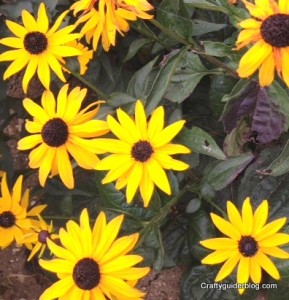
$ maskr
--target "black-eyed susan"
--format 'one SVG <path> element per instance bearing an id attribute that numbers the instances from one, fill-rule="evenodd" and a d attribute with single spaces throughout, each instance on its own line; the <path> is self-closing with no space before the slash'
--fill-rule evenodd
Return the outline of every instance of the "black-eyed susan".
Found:
<path id="1" fill-rule="evenodd" d="M 74 47 L 80 50 L 82 54 L 77 56 L 78 64 L 79 62 L 80 69 L 79 71 L 80 75 L 84 75 L 87 70 L 88 67 L 87 66 L 90 61 L 93 57 L 93 50 L 90 50 L 82 44 L 79 42 L 74 41 L 70 42 L 66 45 Z"/>
<path id="2" fill-rule="evenodd" d="M 82 12 L 76 24 L 85 23 L 80 32 L 81 36 L 85 35 L 86 40 L 88 43 L 92 40 L 93 49 L 96 50 L 101 36 L 102 40 L 102 44 L 105 51 L 108 51 L 111 45 L 115 46 L 116 32 L 118 32 L 123 36 L 129 29 L 129 21 L 134 21 L 138 19 L 136 18 L 149 19 L 154 17 L 145 12 L 152 10 L 153 6 L 148 1 L 144 0 L 79 0 L 72 5 L 70 9 L 73 10 L 74 15 L 80 12 Z"/>
<path id="3" fill-rule="evenodd" d="M 42 107 L 37 104 L 28 98 L 24 99 L 23 104 L 25 108 L 33 117 L 33 121 L 26 120 L 26 128 L 32 135 L 25 137 L 18 142 L 18 149 L 22 150 L 26 150 L 34 148 L 30 153 L 29 158 L 29 166 L 32 168 L 39 168 L 39 181 L 43 187 L 50 172 L 52 176 L 59 174 L 62 181 L 70 189 L 74 187 L 74 179 L 69 154 L 75 159 L 79 166 L 85 169 L 93 169 L 99 160 L 95 153 L 104 153 L 98 147 L 97 139 L 92 139 L 106 133 L 109 131 L 107 123 L 101 120 L 92 119 L 97 115 L 101 101 L 97 101 L 80 110 L 81 105 L 88 90 L 77 87 L 68 93 L 69 85 L 64 85 L 60 90 L 56 101 L 52 92 L 48 90 L 44 92 L 41 99 Z"/>
<path id="4" fill-rule="evenodd" d="M 40 296 L 40 300 L 63 299 L 79 299 L 94 300 L 117 299 L 121 300 L 126 299 L 141 299 L 145 295 L 134 287 L 130 283 L 143 277 L 149 272 L 149 268 L 145 267 L 133 267 L 144 259 L 138 255 L 128 254 L 135 246 L 139 236 L 138 233 L 117 238 L 123 219 L 123 215 L 118 216 L 107 223 L 105 215 L 102 211 L 99 215 L 91 231 L 87 209 L 84 209 L 80 216 L 80 226 L 72 220 L 68 221 L 66 225 L 66 230 L 61 228 L 59 232 L 59 238 L 62 246 L 58 246 L 52 240 L 47 240 L 48 247 L 57 258 L 50 261 L 40 259 L 39 263 L 44 269 L 56 273 L 60 280 L 55 283 L 50 287 Z"/>
<path id="5" fill-rule="evenodd" d="M 259 67 L 259 81 L 261 86 L 268 86 L 273 82 L 276 68 L 277 73 L 285 82 L 289 86 L 289 28 L 289 0 L 279 0 L 278 5 L 275 0 L 267 0 L 261 1 L 255 0 L 255 4 L 243 0 L 246 7 L 253 18 L 247 19 L 238 24 L 243 28 L 239 35 L 236 44 L 238 49 L 250 44 L 255 43 L 245 54 L 240 61 L 239 67 L 237 71 L 240 77 L 246 78 L 252 75 Z"/>
<path id="6" fill-rule="evenodd" d="M 18 245 L 22 241 L 24 232 L 31 229 L 33 225 L 33 221 L 31 217 L 34 217 L 39 214 L 45 209 L 46 205 L 42 205 L 36 206 L 29 211 L 27 211 L 29 203 L 29 192 L 28 188 L 22 195 L 22 184 L 23 176 L 18 177 L 17 181 L 14 185 L 12 193 L 10 193 L 7 183 L 6 174 L 4 174 L 1 181 L 1 192 L 2 194 L 0 198 L 0 248 L 4 248 L 8 246 L 15 240 Z"/>
<path id="7" fill-rule="evenodd" d="M 69 25 L 58 30 L 68 11 L 63 12 L 57 19 L 49 30 L 49 21 L 45 6 L 42 2 L 39 7 L 37 20 L 26 10 L 22 10 L 22 18 L 23 26 L 9 20 L 6 21 L 6 24 L 9 29 L 16 37 L 9 37 L 1 39 L 0 43 L 16 49 L 4 52 L 0 56 L 0 62 L 7 61 L 13 61 L 4 73 L 4 81 L 12 75 L 20 71 L 26 67 L 22 82 L 24 92 L 27 93 L 28 85 L 35 72 L 45 88 L 49 89 L 51 80 L 50 69 L 64 82 L 66 81 L 62 71 L 61 64 L 63 57 L 77 56 L 81 55 L 81 51 L 75 47 L 65 45 L 66 43 L 77 39 L 80 34 L 70 33 L 75 29 L 75 25 Z"/>
<path id="8" fill-rule="evenodd" d="M 164 128 L 164 109 L 161 105 L 152 113 L 150 121 L 148 122 L 142 102 L 138 100 L 135 107 L 135 118 L 134 120 L 121 109 L 117 110 L 118 123 L 112 116 L 107 116 L 107 122 L 111 132 L 119 139 L 101 139 L 103 149 L 113 154 L 108 156 L 99 162 L 96 167 L 97 170 L 110 170 L 103 180 L 104 185 L 117 179 L 116 188 L 120 189 L 126 186 L 126 197 L 129 204 L 132 200 L 138 187 L 144 202 L 144 206 L 147 207 L 152 196 L 155 185 L 167 194 L 171 194 L 171 188 L 166 174 L 164 169 L 181 171 L 187 169 L 189 165 L 179 160 L 172 158 L 171 155 L 183 153 L 190 153 L 189 149 L 182 145 L 169 143 L 178 134 L 183 127 L 185 122 L 184 120 L 178 121 Z"/>
<path id="9" fill-rule="evenodd" d="M 39 253 L 38 257 L 41 258 L 46 248 L 47 243 L 47 239 L 49 239 L 54 240 L 58 238 L 58 235 L 53 233 L 53 227 L 52 220 L 49 225 L 43 219 L 40 215 L 38 216 L 39 220 L 37 223 L 35 221 L 33 228 L 30 232 L 25 234 L 23 240 L 20 242 L 24 243 L 31 252 L 27 260 L 29 261 L 35 256 L 38 251 Z"/>
<path id="10" fill-rule="evenodd" d="M 237 282 L 241 284 L 247 283 L 250 277 L 254 283 L 261 283 L 261 269 L 263 269 L 276 280 L 280 278 L 279 272 L 267 255 L 283 259 L 289 259 L 289 254 L 276 246 L 283 245 L 289 243 L 289 235 L 284 233 L 277 233 L 286 222 L 286 218 L 280 218 L 265 225 L 268 215 L 268 202 L 266 199 L 259 205 L 254 214 L 250 202 L 250 198 L 246 198 L 242 207 L 242 214 L 241 216 L 234 204 L 228 200 L 227 205 L 227 210 L 229 221 L 227 221 L 217 215 L 211 213 L 211 217 L 213 222 L 220 231 L 229 238 L 215 238 L 206 240 L 199 242 L 205 247 L 216 251 L 203 258 L 202 263 L 211 265 L 225 262 L 214 280 L 219 281 L 227 277 L 234 269 L 238 263 Z M 243 293 L 244 289 L 240 287 L 239 292 Z"/>

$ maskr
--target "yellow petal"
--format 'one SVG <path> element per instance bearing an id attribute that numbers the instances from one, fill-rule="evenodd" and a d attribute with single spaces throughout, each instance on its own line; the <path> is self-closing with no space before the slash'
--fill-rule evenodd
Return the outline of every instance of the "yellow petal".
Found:
<path id="1" fill-rule="evenodd" d="M 252 231 L 253 225 L 253 212 L 249 197 L 247 197 L 244 202 L 242 208 L 242 214 L 243 226 L 243 230 L 242 234 L 245 235 L 250 235 Z"/>
<path id="2" fill-rule="evenodd" d="M 240 77 L 244 78 L 248 77 L 254 73 L 257 69 L 265 60 L 272 52 L 272 46 L 266 43 L 262 40 L 260 40 L 250 49 L 247 51 L 245 55 L 241 58 L 237 72 Z"/>
<path id="3" fill-rule="evenodd" d="M 223 265 L 217 275 L 215 279 L 216 282 L 219 281 L 223 280 L 225 278 L 230 274 L 231 274 L 235 267 L 239 261 L 241 256 L 240 255 L 238 251 L 235 251 L 231 253 L 231 255 Z"/>

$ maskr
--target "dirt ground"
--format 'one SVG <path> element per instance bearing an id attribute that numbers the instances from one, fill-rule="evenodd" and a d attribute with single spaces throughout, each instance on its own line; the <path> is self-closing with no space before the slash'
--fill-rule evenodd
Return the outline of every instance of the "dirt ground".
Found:
<path id="1" fill-rule="evenodd" d="M 27 260 L 28 253 L 24 248 L 20 248 L 13 245 L 0 251 L 0 300 L 38 300 L 43 291 L 52 284 L 52 283 L 42 271 L 35 261 L 27 263 L 26 258 Z M 158 274 L 153 271 L 138 283 L 138 288 L 147 293 L 146 300 L 179 300 L 179 284 L 183 270 L 180 266 L 175 268 L 164 270 Z"/>

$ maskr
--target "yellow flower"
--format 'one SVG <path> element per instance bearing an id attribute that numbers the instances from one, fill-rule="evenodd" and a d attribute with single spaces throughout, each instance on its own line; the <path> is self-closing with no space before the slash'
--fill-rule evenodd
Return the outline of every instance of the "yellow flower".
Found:
<path id="1" fill-rule="evenodd" d="M 80 110 L 81 105 L 86 94 L 87 90 L 76 87 L 68 94 L 68 85 L 64 85 L 61 89 L 59 93 L 56 101 L 51 91 L 45 91 L 42 96 L 42 107 L 35 103 L 29 98 L 24 99 L 23 104 L 28 113 L 33 116 L 33 121 L 26 120 L 26 128 L 32 135 L 25 137 L 18 142 L 18 149 L 22 150 L 26 150 L 37 147 L 31 151 L 29 158 L 29 166 L 32 168 L 39 168 L 39 181 L 43 187 L 50 172 L 52 176 L 59 174 L 62 181 L 70 189 L 74 187 L 74 181 L 71 164 L 68 153 L 75 159 L 79 166 L 85 169 L 93 169 L 99 160 L 95 153 L 104 153 L 98 147 L 97 139 L 92 139 L 108 132 L 109 130 L 106 122 L 99 120 L 91 120 L 98 114 L 100 101 L 94 102 L 84 109 Z"/>
<path id="2" fill-rule="evenodd" d="M 78 38 L 80 34 L 71 34 L 75 27 L 74 25 L 64 27 L 58 30 L 68 11 L 62 13 L 55 22 L 53 26 L 49 29 L 49 22 L 44 3 L 40 3 L 37 20 L 26 10 L 22 10 L 22 16 L 23 26 L 11 21 L 7 20 L 6 24 L 9 29 L 16 37 L 9 37 L 1 39 L 0 42 L 1 44 L 17 49 L 6 51 L 0 55 L 0 61 L 13 61 L 4 73 L 4 80 L 23 69 L 26 68 L 22 83 L 24 92 L 27 93 L 28 83 L 36 72 L 39 79 L 46 89 L 49 89 L 51 80 L 50 75 L 50 67 L 58 77 L 64 82 L 66 81 L 61 68 L 61 62 L 63 57 L 76 56 L 82 54 L 77 48 L 65 45 L 66 43 Z"/>
<path id="3" fill-rule="evenodd" d="M 41 213 L 45 209 L 46 205 L 41 205 L 34 207 L 29 211 L 27 211 L 28 206 L 29 202 L 29 189 L 25 190 L 24 194 L 22 196 L 22 184 L 23 176 L 19 176 L 13 188 L 13 190 L 10 194 L 7 183 L 6 174 L 4 174 L 2 178 L 1 185 L 1 191 L 2 195 L 0 198 L 0 247 L 4 248 L 8 246 L 15 240 L 19 244 L 23 238 L 24 231 L 32 228 L 33 222 L 29 217 L 33 217 Z"/>
<path id="4" fill-rule="evenodd" d="M 225 262 L 214 280 L 219 281 L 227 277 L 233 270 L 238 263 L 237 282 L 241 284 L 247 283 L 250 277 L 254 283 L 261 283 L 261 267 L 276 280 L 280 278 L 279 272 L 267 255 L 284 259 L 289 259 L 289 254 L 283 250 L 277 247 L 289 242 L 289 235 L 284 233 L 277 233 L 286 222 L 286 218 L 281 218 L 273 221 L 265 225 L 268 215 L 268 201 L 264 200 L 259 206 L 253 214 L 250 198 L 246 198 L 242 207 L 242 217 L 234 204 L 228 200 L 227 205 L 227 210 L 229 222 L 216 215 L 211 212 L 211 217 L 213 222 L 220 231 L 229 238 L 215 238 L 206 240 L 199 242 L 205 247 L 216 251 L 206 256 L 202 261 L 203 264 L 217 264 Z M 240 293 L 244 293 L 244 288 L 239 288 Z"/>
<path id="5" fill-rule="evenodd" d="M 252 43 L 255 43 L 245 54 L 240 61 L 239 67 L 237 71 L 240 77 L 245 78 L 251 76 L 259 67 L 259 81 L 261 86 L 268 86 L 273 82 L 276 70 L 278 74 L 285 82 L 289 87 L 289 36 L 288 32 L 289 20 L 289 0 L 279 0 L 278 4 L 273 0 L 255 0 L 255 5 L 247 1 L 243 0 L 244 3 L 249 12 L 254 18 L 246 19 L 239 24 L 243 29 L 239 35 L 236 44 L 238 49 Z"/>
<path id="6" fill-rule="evenodd" d="M 77 56 L 77 59 L 79 63 L 80 67 L 80 74 L 83 75 L 84 75 L 87 69 L 87 65 L 89 62 L 93 57 L 93 50 L 90 50 L 82 44 L 78 42 L 74 41 L 67 43 L 67 46 L 71 46 L 76 48 L 80 50 L 82 54 Z"/>
<path id="7" fill-rule="evenodd" d="M 40 300 L 48 300 L 58 298 L 59 300 L 70 299 L 102 300 L 109 299 L 127 300 L 132 299 L 142 299 L 144 294 L 131 286 L 130 282 L 143 277 L 149 272 L 149 268 L 140 268 L 132 267 L 144 259 L 138 255 L 127 254 L 134 248 L 139 236 L 138 232 L 128 236 L 117 238 L 123 219 L 123 215 L 116 217 L 107 224 L 105 215 L 102 211 L 95 222 L 93 229 L 91 230 L 87 209 L 84 209 L 80 216 L 80 226 L 73 221 L 68 221 L 65 229 L 60 229 L 59 236 L 62 246 L 59 246 L 50 240 L 47 240 L 48 247 L 57 258 L 50 261 L 40 259 L 39 263 L 44 269 L 56 273 L 60 280 L 47 289 L 40 297 Z"/>
<path id="8" fill-rule="evenodd" d="M 108 51 L 111 45 L 115 46 L 116 32 L 118 32 L 123 36 L 129 29 L 129 25 L 128 21 L 134 21 L 138 18 L 147 19 L 153 18 L 153 16 L 146 13 L 148 11 L 153 9 L 153 6 L 145 0 L 79 0 L 72 5 L 70 9 L 73 10 L 74 15 L 82 11 L 76 24 L 85 23 L 80 32 L 81 36 L 85 35 L 86 40 L 89 44 L 92 38 L 93 49 L 96 50 L 101 35 L 102 39 L 102 44 L 105 51 Z"/>
<path id="9" fill-rule="evenodd" d="M 135 120 L 132 120 L 122 109 L 117 110 L 118 123 L 112 116 L 107 116 L 107 122 L 111 132 L 119 139 L 101 139 L 102 144 L 101 148 L 113 154 L 105 158 L 97 164 L 96 170 L 110 170 L 101 183 L 108 183 L 117 179 L 116 188 L 120 189 L 126 186 L 126 197 L 129 204 L 132 200 L 139 186 L 141 196 L 144 201 L 144 206 L 147 207 L 153 194 L 154 185 L 158 186 L 161 190 L 170 195 L 171 191 L 170 185 L 164 169 L 168 169 L 181 171 L 187 169 L 189 165 L 173 158 L 170 155 L 182 153 L 190 153 L 189 149 L 182 145 L 169 143 L 177 135 L 184 125 L 185 121 L 183 120 L 178 121 L 164 128 L 164 109 L 161 105 L 152 114 L 149 123 L 147 120 L 142 102 L 138 100 L 135 107 Z"/>
<path id="10" fill-rule="evenodd" d="M 49 239 L 53 240 L 58 238 L 58 234 L 53 234 L 53 227 L 52 220 L 49 225 L 45 222 L 41 216 L 40 215 L 38 216 L 39 220 L 37 226 L 33 228 L 30 232 L 24 235 L 24 239 L 21 242 L 25 244 L 31 251 L 31 252 L 27 260 L 30 261 L 37 252 L 40 251 L 39 256 L 38 254 L 39 259 L 43 254 L 45 250 L 47 243 L 47 239 Z M 32 243 L 34 246 L 33 248 L 31 245 Z"/>

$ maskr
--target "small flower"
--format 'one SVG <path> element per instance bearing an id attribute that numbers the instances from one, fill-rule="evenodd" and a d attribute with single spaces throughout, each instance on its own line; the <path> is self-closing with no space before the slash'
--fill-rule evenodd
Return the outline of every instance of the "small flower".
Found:
<path id="1" fill-rule="evenodd" d="M 84 75 L 87 69 L 87 65 L 89 62 L 93 57 L 93 50 L 90 50 L 82 44 L 80 42 L 72 41 L 67 44 L 67 46 L 71 46 L 76 48 L 80 50 L 82 54 L 77 56 L 77 59 L 79 63 L 80 67 L 80 75 Z"/>
<path id="2" fill-rule="evenodd" d="M 43 187 L 50 172 L 52 176 L 59 174 L 61 179 L 66 186 L 71 189 L 74 187 L 74 180 L 72 171 L 72 167 L 68 153 L 75 159 L 79 166 L 85 169 L 94 169 L 99 160 L 95 153 L 105 153 L 98 148 L 98 140 L 93 138 L 103 135 L 109 131 L 106 121 L 96 120 L 92 119 L 98 114 L 100 101 L 96 101 L 80 111 L 81 105 L 88 90 L 77 87 L 68 93 L 68 85 L 64 85 L 61 89 L 59 93 L 56 101 L 51 91 L 45 91 L 41 98 L 42 107 L 35 103 L 29 98 L 24 99 L 23 104 L 26 110 L 34 117 L 32 121 L 26 120 L 26 128 L 32 135 L 25 137 L 18 142 L 18 149 L 23 150 L 34 148 L 30 153 L 29 158 L 29 166 L 32 168 L 39 168 L 39 181 Z"/>
<path id="3" fill-rule="evenodd" d="M 49 225 L 45 222 L 41 216 L 40 215 L 38 216 L 39 220 L 37 226 L 36 226 L 28 233 L 24 235 L 24 239 L 21 241 L 26 245 L 28 245 L 28 247 L 31 251 L 31 252 L 27 260 L 30 261 L 37 252 L 40 251 L 38 257 L 40 258 L 43 254 L 46 248 L 47 243 L 47 239 L 49 239 L 53 240 L 58 238 L 58 234 L 53 234 L 53 227 L 52 220 Z M 31 244 L 35 246 L 31 246 L 31 245 Z"/>
<path id="4" fill-rule="evenodd" d="M 112 299 L 124 300 L 125 299 L 142 299 L 143 293 L 132 287 L 130 283 L 143 277 L 149 272 L 149 268 L 132 267 L 144 259 L 138 255 L 127 254 L 134 248 L 139 236 L 138 233 L 127 236 L 116 238 L 119 232 L 123 219 L 123 215 L 116 217 L 107 224 L 105 214 L 101 211 L 91 231 L 87 209 L 84 209 L 80 216 L 80 226 L 73 221 L 68 221 L 65 229 L 61 228 L 59 232 L 59 236 L 62 246 L 58 246 L 48 238 L 47 243 L 48 247 L 57 258 L 50 261 L 40 259 L 39 263 L 44 269 L 56 273 L 60 280 L 47 289 L 40 297 L 40 300 L 49 300 L 57 298 L 62 299 L 85 299 L 90 300 L 95 299 L 99 300 Z"/>
<path id="5" fill-rule="evenodd" d="M 10 194 L 7 183 L 6 174 L 4 174 L 2 178 L 1 185 L 1 191 L 2 195 L 0 199 L 0 247 L 4 248 L 8 246 L 15 240 L 19 245 L 23 237 L 24 232 L 31 229 L 33 225 L 33 220 L 28 217 L 33 217 L 41 213 L 45 209 L 46 205 L 41 205 L 34 207 L 29 211 L 27 211 L 28 206 L 29 202 L 29 190 L 27 189 L 22 196 L 22 184 L 23 176 L 19 176 L 13 188 L 13 190 Z"/>
<path id="6" fill-rule="evenodd" d="M 45 88 L 49 89 L 51 80 L 50 75 L 50 67 L 58 77 L 64 82 L 66 81 L 62 71 L 61 62 L 63 62 L 63 57 L 67 57 L 80 55 L 81 51 L 74 47 L 65 45 L 66 43 L 77 39 L 80 34 L 71 34 L 75 27 L 74 25 L 64 27 L 58 30 L 68 11 L 62 13 L 55 22 L 53 26 L 49 29 L 49 21 L 44 3 L 40 3 L 37 20 L 26 10 L 22 10 L 22 18 L 23 26 L 11 21 L 7 20 L 6 24 L 9 29 L 16 37 L 9 37 L 1 39 L 0 43 L 9 47 L 16 48 L 15 50 L 10 50 L 5 52 L 0 55 L 0 61 L 13 61 L 4 73 L 4 81 L 8 78 L 26 67 L 26 70 L 23 79 L 22 84 L 24 92 L 27 93 L 28 85 L 35 72 Z"/>
<path id="7" fill-rule="evenodd" d="M 154 17 L 146 13 L 148 11 L 153 9 L 153 7 L 147 0 L 109 0 L 111 1 L 103 0 L 78 0 L 69 9 L 73 10 L 74 15 L 82 11 L 76 24 L 85 23 L 80 32 L 81 36 L 85 35 L 86 40 L 89 44 L 92 38 L 93 49 L 96 50 L 101 36 L 102 40 L 102 44 L 105 51 L 108 51 L 111 45 L 115 46 L 116 32 L 118 32 L 122 35 L 129 30 L 129 25 L 128 21 L 134 21 L 138 18 L 145 19 L 150 19 Z"/>
<path id="8" fill-rule="evenodd" d="M 289 87 L 289 70 L 288 66 L 289 60 L 289 0 L 279 0 L 278 4 L 273 0 L 255 1 L 255 5 L 247 1 L 243 0 L 244 3 L 249 12 L 254 18 L 246 19 L 239 24 L 243 29 L 239 35 L 236 44 L 238 49 L 253 43 L 255 44 L 249 49 L 240 61 L 238 70 L 239 77 L 246 78 L 252 75 L 259 67 L 259 81 L 261 86 L 268 86 L 274 81 L 275 68 L 279 76 Z"/>
<path id="9" fill-rule="evenodd" d="M 103 149 L 113 154 L 105 158 L 97 164 L 96 170 L 110 170 L 101 183 L 108 183 L 117 179 L 116 188 L 120 189 L 126 186 L 126 197 L 129 204 L 132 200 L 139 186 L 141 196 L 144 201 L 144 206 L 147 207 L 153 194 L 154 185 L 158 186 L 161 190 L 170 195 L 171 191 L 170 185 L 164 169 L 168 169 L 181 171 L 187 169 L 189 165 L 178 160 L 172 158 L 171 155 L 183 153 L 190 153 L 189 149 L 182 145 L 170 143 L 183 127 L 185 122 L 184 120 L 178 121 L 164 128 L 164 109 L 161 105 L 152 114 L 149 123 L 147 120 L 142 102 L 138 100 L 135 107 L 135 121 L 123 111 L 120 109 L 117 110 L 118 123 L 112 116 L 107 116 L 107 122 L 111 132 L 119 139 L 101 139 Z"/>
<path id="10" fill-rule="evenodd" d="M 227 210 L 229 222 L 216 215 L 211 212 L 211 217 L 213 222 L 222 233 L 228 236 L 228 238 L 215 238 L 206 240 L 199 242 L 205 247 L 216 251 L 206 256 L 202 261 L 203 264 L 217 264 L 225 262 L 214 280 L 219 281 L 227 277 L 234 269 L 238 262 L 237 282 L 242 284 L 248 282 L 250 276 L 254 283 L 261 283 L 261 267 L 275 279 L 280 279 L 279 273 L 273 262 L 269 259 L 267 255 L 283 259 L 289 259 L 289 254 L 276 246 L 283 245 L 289 243 L 289 235 L 284 233 L 277 233 L 286 222 L 286 218 L 281 218 L 273 221 L 265 225 L 268 215 L 268 201 L 264 200 L 259 206 L 253 214 L 250 198 L 246 198 L 242 207 L 242 217 L 234 204 L 228 200 L 227 205 Z M 238 289 L 241 294 L 244 292 L 244 289 Z"/>

